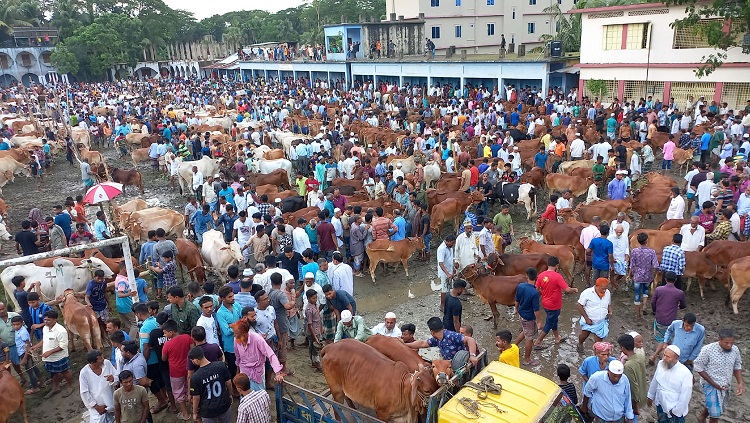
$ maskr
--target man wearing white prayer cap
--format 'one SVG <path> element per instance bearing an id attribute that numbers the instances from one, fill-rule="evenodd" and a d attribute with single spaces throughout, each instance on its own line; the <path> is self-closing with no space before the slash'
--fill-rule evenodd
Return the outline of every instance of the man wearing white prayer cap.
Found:
<path id="1" fill-rule="evenodd" d="M 647 397 L 649 406 L 656 405 L 658 421 L 668 423 L 684 422 L 689 410 L 689 405 L 693 389 L 693 374 L 686 366 L 678 361 L 681 353 L 680 348 L 675 345 L 668 345 L 663 353 L 662 359 L 657 366 L 649 387 Z"/>
<path id="2" fill-rule="evenodd" d="M 379 323 L 372 328 L 372 334 L 378 334 L 390 337 L 399 338 L 401 337 L 401 330 L 397 327 L 396 322 L 396 314 L 392 312 L 386 313 L 384 322 Z"/>

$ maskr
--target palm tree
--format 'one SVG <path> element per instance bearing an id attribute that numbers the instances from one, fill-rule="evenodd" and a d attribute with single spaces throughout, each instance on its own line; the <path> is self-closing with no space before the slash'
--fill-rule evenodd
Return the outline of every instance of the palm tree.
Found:
<path id="1" fill-rule="evenodd" d="M 39 25 L 43 19 L 40 9 L 40 5 L 38 1 L 34 0 L 6 0 L 0 4 L 0 31 L 6 34 L 12 33 L 12 28 L 20 26 L 32 26 Z"/>

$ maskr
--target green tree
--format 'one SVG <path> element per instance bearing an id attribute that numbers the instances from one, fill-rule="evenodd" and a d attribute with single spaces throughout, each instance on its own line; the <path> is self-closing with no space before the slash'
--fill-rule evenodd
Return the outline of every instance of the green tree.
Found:
<path id="1" fill-rule="evenodd" d="M 593 79 L 586 82 L 586 88 L 592 93 L 596 94 L 600 99 L 604 97 L 608 94 L 608 89 L 606 81 L 597 79 Z"/>
<path id="2" fill-rule="evenodd" d="M 686 28 L 705 38 L 710 46 L 717 51 L 702 58 L 703 65 L 695 70 L 696 76 L 701 77 L 711 74 L 727 60 L 727 52 L 731 49 L 741 48 L 744 54 L 750 54 L 750 15 L 750 0 L 715 0 L 707 1 L 685 0 L 665 0 L 665 4 L 685 6 L 686 17 L 675 21 L 670 25 L 674 28 Z"/>
<path id="3" fill-rule="evenodd" d="M 0 32 L 6 36 L 12 33 L 12 27 L 21 26 L 35 26 L 40 24 L 43 20 L 43 15 L 41 9 L 41 4 L 36 0 L 3 0 L 0 4 Z"/>
<path id="4" fill-rule="evenodd" d="M 63 44 L 59 44 L 54 50 L 51 55 L 51 61 L 59 74 L 67 74 L 69 73 L 74 75 L 78 73 L 80 64 L 74 52 L 69 49 L 67 45 Z"/>

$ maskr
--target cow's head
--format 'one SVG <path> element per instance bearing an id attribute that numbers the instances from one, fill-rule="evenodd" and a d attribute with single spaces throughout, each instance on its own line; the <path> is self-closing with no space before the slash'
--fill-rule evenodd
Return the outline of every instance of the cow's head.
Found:
<path id="1" fill-rule="evenodd" d="M 92 274 L 97 270 L 103 270 L 105 279 L 108 279 L 114 276 L 114 274 L 110 268 L 100 259 L 95 257 L 90 257 L 90 258 L 82 260 L 78 268 L 87 268 Z"/>
<path id="2" fill-rule="evenodd" d="M 226 248 L 231 254 L 233 259 L 239 262 L 244 260 L 241 248 L 237 242 L 236 241 L 232 241 L 229 245 L 228 247 L 223 247 L 222 249 Z"/>
<path id="3" fill-rule="evenodd" d="M 431 395 L 440 388 L 432 372 L 431 367 L 420 364 L 418 369 L 410 376 L 411 393 L 410 398 L 412 406 L 416 409 L 421 411 L 426 409 Z"/>
<path id="4" fill-rule="evenodd" d="M 472 203 L 476 204 L 481 202 L 485 200 L 485 195 L 481 192 L 478 190 L 474 190 L 476 191 L 472 191 L 470 195 L 472 200 Z"/>
<path id="5" fill-rule="evenodd" d="M 422 250 L 426 247 L 425 246 L 423 239 L 420 237 L 408 237 L 409 245 L 416 249 L 417 250 Z"/>
<path id="6" fill-rule="evenodd" d="M 432 369 L 435 379 L 440 386 L 444 385 L 448 383 L 453 374 L 453 371 L 450 360 L 432 360 Z"/>

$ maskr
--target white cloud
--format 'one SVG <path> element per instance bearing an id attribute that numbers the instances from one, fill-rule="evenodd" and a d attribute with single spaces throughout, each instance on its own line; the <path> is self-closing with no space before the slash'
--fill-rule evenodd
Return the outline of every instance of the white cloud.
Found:
<path id="1" fill-rule="evenodd" d="M 306 1 L 304 0 L 285 0 L 263 1 L 252 0 L 247 2 L 237 2 L 229 0 L 215 0 L 211 1 L 199 0 L 165 0 L 166 4 L 175 9 L 180 9 L 187 10 L 193 13 L 198 20 L 218 14 L 220 15 L 228 12 L 240 10 L 266 10 L 270 12 L 276 12 L 288 8 L 298 6 Z"/>

